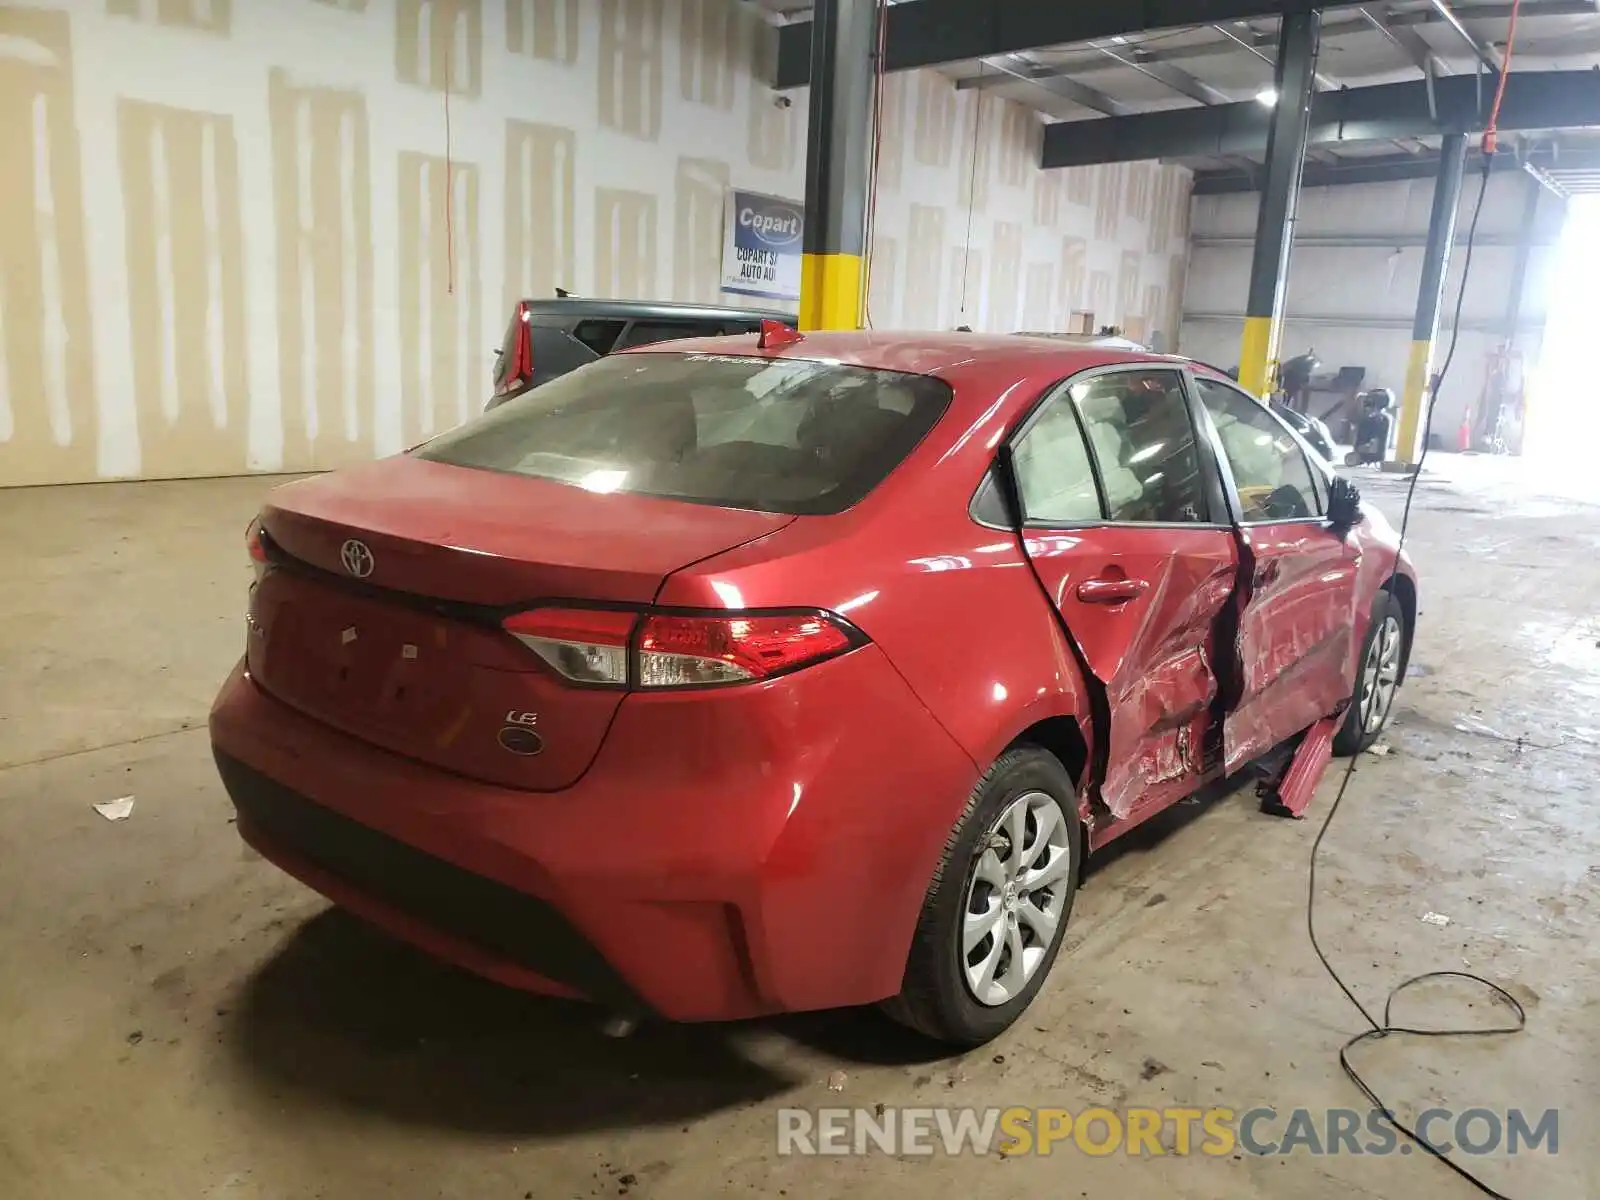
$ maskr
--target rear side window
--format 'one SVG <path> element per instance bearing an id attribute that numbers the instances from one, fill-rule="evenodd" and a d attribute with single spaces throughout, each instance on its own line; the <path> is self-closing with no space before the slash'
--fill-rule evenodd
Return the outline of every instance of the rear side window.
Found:
<path id="1" fill-rule="evenodd" d="M 664 341 L 679 339 L 720 336 L 723 330 L 722 323 L 713 321 L 662 320 L 658 321 L 634 321 L 622 335 L 616 346 L 617 350 L 648 345 Z"/>
<path id="2" fill-rule="evenodd" d="M 1313 480 L 1313 472 L 1299 444 L 1282 423 L 1262 405 L 1245 394 L 1209 379 L 1196 379 L 1201 400 L 1213 420 L 1237 488 L 1244 522 L 1313 519 L 1321 516 L 1326 509 Z"/>
<path id="3" fill-rule="evenodd" d="M 937 422 L 950 401 L 949 385 L 930 377 L 801 360 L 711 355 L 637 354 L 604 358 L 535 389 L 427 443 L 416 454 L 434 461 L 554 480 L 599 492 L 624 491 L 722 506 L 795 514 L 824 514 L 843 511 L 878 485 Z"/>
<path id="4" fill-rule="evenodd" d="M 1071 386 L 1070 393 L 1077 405 L 1103 481 L 1108 519 L 1121 523 L 1188 523 L 1205 521 L 1207 510 L 1195 438 L 1179 373 L 1165 370 L 1140 370 L 1106 374 Z"/>
<path id="5" fill-rule="evenodd" d="M 1102 513 L 1092 468 L 1080 424 L 1068 397 L 1064 391 L 1048 401 L 1035 421 L 1016 445 L 1013 459 L 1025 520 L 1048 525 L 1100 520 Z"/>
<path id="6" fill-rule="evenodd" d="M 622 320 L 591 319 L 579 322 L 573 329 L 572 336 L 598 355 L 604 355 L 610 352 L 625 324 Z"/>

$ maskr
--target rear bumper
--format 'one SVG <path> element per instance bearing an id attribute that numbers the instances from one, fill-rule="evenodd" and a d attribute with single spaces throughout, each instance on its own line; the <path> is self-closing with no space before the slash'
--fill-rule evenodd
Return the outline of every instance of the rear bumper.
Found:
<path id="1" fill-rule="evenodd" d="M 627 1012 L 640 1008 L 638 999 L 597 951 L 549 903 L 465 870 L 369 828 L 312 801 L 219 750 L 215 752 L 216 765 L 238 813 L 237 827 L 244 840 L 279 866 L 346 907 L 407 940 L 516 986 L 559 994 L 582 994 Z"/>
<path id="2" fill-rule="evenodd" d="M 896 993 L 923 896 L 944 841 L 977 775 L 976 767 L 920 704 L 875 647 L 869 647 L 767 685 L 723 693 L 627 698 L 594 764 L 576 786 L 557 793 L 523 792 L 468 780 L 384 751 L 320 725 L 268 695 L 240 668 L 226 682 L 210 716 L 213 748 L 245 839 L 281 867 L 340 904 L 429 952 L 515 987 L 586 998 L 675 1020 L 715 1020 L 872 1002 Z"/>

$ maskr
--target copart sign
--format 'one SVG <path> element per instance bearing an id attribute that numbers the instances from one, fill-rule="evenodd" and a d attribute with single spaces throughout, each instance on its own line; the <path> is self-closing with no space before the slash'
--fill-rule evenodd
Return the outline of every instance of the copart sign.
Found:
<path id="1" fill-rule="evenodd" d="M 794 200 L 735 190 L 729 192 L 724 250 L 722 291 L 738 295 L 791 301 L 799 299 L 804 220 L 802 206 Z"/>

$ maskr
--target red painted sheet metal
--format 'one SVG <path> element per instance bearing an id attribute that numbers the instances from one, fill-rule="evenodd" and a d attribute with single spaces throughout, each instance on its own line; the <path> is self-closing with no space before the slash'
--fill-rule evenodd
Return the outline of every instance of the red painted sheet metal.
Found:
<path id="1" fill-rule="evenodd" d="M 1332 756 L 1332 742 L 1340 722 L 1338 717 L 1329 717 L 1320 721 L 1307 732 L 1282 779 L 1263 805 L 1267 812 L 1298 818 L 1303 815 L 1324 775 Z"/>

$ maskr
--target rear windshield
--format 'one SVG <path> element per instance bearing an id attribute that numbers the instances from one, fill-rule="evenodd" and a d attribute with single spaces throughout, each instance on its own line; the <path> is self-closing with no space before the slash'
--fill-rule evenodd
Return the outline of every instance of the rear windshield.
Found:
<path id="1" fill-rule="evenodd" d="M 602 492 L 623 491 L 723 506 L 800 515 L 836 513 L 855 503 L 886 477 L 938 420 L 950 398 L 949 386 L 934 378 L 803 360 L 644 352 L 602 359 L 547 383 L 428 442 L 415 453 L 424 459 L 559 481 Z"/>

